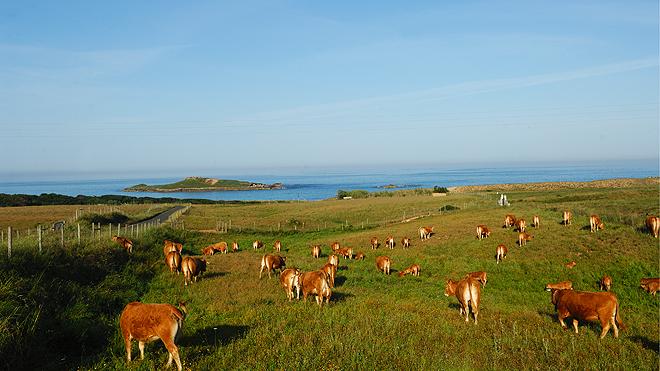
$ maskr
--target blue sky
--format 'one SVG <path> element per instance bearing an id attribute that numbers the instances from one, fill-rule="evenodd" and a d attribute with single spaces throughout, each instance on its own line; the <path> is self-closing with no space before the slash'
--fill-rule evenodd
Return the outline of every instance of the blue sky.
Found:
<path id="1" fill-rule="evenodd" d="M 244 170 L 333 166 L 475 164 L 659 158 L 658 1 L 609 1 L 315 2 L 262 1 L 221 2 L 141 1 L 2 1 L 0 9 L 0 173 L 81 172 L 122 174 L 213 173 Z"/>

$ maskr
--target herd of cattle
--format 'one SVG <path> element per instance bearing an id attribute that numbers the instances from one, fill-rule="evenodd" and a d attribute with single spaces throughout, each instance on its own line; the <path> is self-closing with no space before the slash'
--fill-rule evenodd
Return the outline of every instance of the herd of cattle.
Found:
<path id="1" fill-rule="evenodd" d="M 124 309 L 120 317 L 120 325 L 125 344 L 128 362 L 131 362 L 131 341 L 137 339 L 142 360 L 145 343 L 161 339 L 169 352 L 168 367 L 175 361 L 179 371 L 182 367 L 175 341 L 187 312 L 184 303 L 179 303 L 179 309 L 169 304 L 148 304 L 131 301 Z M 551 292 L 551 301 L 557 311 L 560 324 L 565 329 L 569 328 L 563 320 L 571 317 L 574 330 L 578 334 L 578 321 L 600 321 L 602 329 L 600 338 L 605 337 L 611 327 L 616 338 L 620 328 L 626 329 L 619 316 L 619 305 L 617 297 L 611 292 L 612 278 L 605 274 L 598 284 L 603 292 L 574 291 L 571 281 L 546 284 L 546 290 Z M 279 280 L 288 300 L 299 299 L 302 291 L 304 302 L 309 295 L 315 295 L 319 307 L 330 302 L 340 256 L 346 259 L 364 260 L 365 254 L 360 252 L 354 255 L 352 248 L 340 246 L 338 241 L 330 245 L 331 252 L 326 263 L 319 270 L 304 272 L 299 269 L 286 267 L 286 257 L 274 254 L 266 254 L 261 257 L 259 279 L 265 270 L 270 278 L 272 272 L 279 270 Z M 183 244 L 165 239 L 163 250 L 166 264 L 171 272 L 184 275 L 184 286 L 195 281 L 206 269 L 207 263 L 206 256 L 218 253 L 226 254 L 229 250 L 226 242 L 215 243 L 202 249 L 204 257 L 182 256 Z M 444 296 L 455 296 L 458 300 L 461 314 L 467 323 L 471 312 L 476 325 L 478 319 L 481 290 L 487 284 L 487 272 L 480 271 L 467 274 L 458 281 L 447 279 Z M 506 214 L 503 228 L 513 227 L 518 233 L 518 246 L 525 246 L 533 237 L 526 232 L 526 223 L 524 219 Z M 660 278 L 642 278 L 639 286 L 654 296 L 660 289 Z M 387 256 L 382 255 L 375 258 L 375 264 L 378 271 L 390 275 L 392 260 Z M 646 227 L 654 237 L 658 238 L 660 227 L 660 217 L 650 216 L 646 218 Z M 595 232 L 604 229 L 604 222 L 596 215 L 590 215 L 590 231 Z M 121 245 L 128 253 L 132 252 L 133 242 L 125 237 L 113 236 L 112 240 Z M 429 240 L 434 232 L 434 227 L 422 227 L 418 230 L 421 241 Z M 508 249 L 504 244 L 499 244 L 496 249 L 496 261 L 498 265 L 507 255 Z M 477 225 L 476 234 L 478 239 L 488 238 L 492 234 L 486 225 Z M 421 268 L 417 263 L 399 272 L 400 277 L 408 274 L 419 276 Z M 569 226 L 572 222 L 572 212 L 563 211 L 562 225 Z M 321 245 L 312 245 L 311 250 L 312 257 L 321 258 Z M 393 235 L 385 238 L 385 246 L 393 250 L 396 244 Z M 373 250 L 379 249 L 380 244 L 378 238 L 374 237 L 369 241 Z M 401 241 L 402 248 L 410 248 L 411 240 L 405 236 Z M 540 229 L 540 218 L 534 215 L 531 226 Z M 258 240 L 253 242 L 253 250 L 264 248 L 264 243 Z M 283 245 L 277 240 L 272 247 L 279 253 Z M 232 251 L 237 252 L 239 248 L 238 242 L 232 242 Z M 565 265 L 571 269 L 577 264 L 573 261 Z"/>

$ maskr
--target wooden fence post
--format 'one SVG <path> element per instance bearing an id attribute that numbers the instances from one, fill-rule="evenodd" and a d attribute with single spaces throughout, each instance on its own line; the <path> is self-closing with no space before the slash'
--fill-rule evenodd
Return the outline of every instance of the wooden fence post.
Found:
<path id="1" fill-rule="evenodd" d="M 12 248 L 12 228 L 10 225 L 8 228 L 8 258 L 11 258 Z"/>
<path id="2" fill-rule="evenodd" d="M 95 236 L 95 225 L 93 221 L 91 224 L 91 236 L 93 240 Z"/>
<path id="3" fill-rule="evenodd" d="M 38 239 L 38 245 L 39 253 L 43 252 L 42 251 L 42 230 L 41 225 L 38 225 L 37 229 Z"/>
<path id="4" fill-rule="evenodd" d="M 98 222 L 98 241 L 102 240 L 101 239 L 101 235 L 102 231 L 101 228 L 101 224 L 102 223 Z"/>
<path id="5" fill-rule="evenodd" d="M 62 227 L 61 229 L 60 227 L 61 235 L 61 247 L 64 248 L 64 227 Z"/>
<path id="6" fill-rule="evenodd" d="M 131 237 L 135 236 L 134 235 L 134 225 L 131 225 Z"/>
<path id="7" fill-rule="evenodd" d="M 80 246 L 81 242 L 81 232 L 80 223 L 77 223 L 77 235 L 78 243 Z"/>

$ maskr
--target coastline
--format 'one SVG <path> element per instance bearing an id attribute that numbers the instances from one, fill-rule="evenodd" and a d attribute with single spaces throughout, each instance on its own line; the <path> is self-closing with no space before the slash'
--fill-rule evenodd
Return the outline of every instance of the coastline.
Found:
<path id="1" fill-rule="evenodd" d="M 474 185 L 448 187 L 449 191 L 455 193 L 463 193 L 485 191 L 529 191 L 570 189 L 583 188 L 625 188 L 639 186 L 660 185 L 660 177 L 647 177 L 645 178 L 616 178 L 587 181 L 566 181 L 544 182 L 514 183 Z"/>

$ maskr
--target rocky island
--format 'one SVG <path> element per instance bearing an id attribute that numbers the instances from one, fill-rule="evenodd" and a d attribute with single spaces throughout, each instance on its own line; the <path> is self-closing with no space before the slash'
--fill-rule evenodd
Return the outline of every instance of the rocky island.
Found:
<path id="1" fill-rule="evenodd" d="M 230 180 L 199 177 L 188 177 L 180 181 L 171 184 L 155 185 L 139 184 L 123 189 L 124 192 L 160 192 L 164 193 L 175 192 L 198 192 L 221 191 L 267 190 L 282 189 L 283 183 L 267 184 L 236 180 Z"/>

